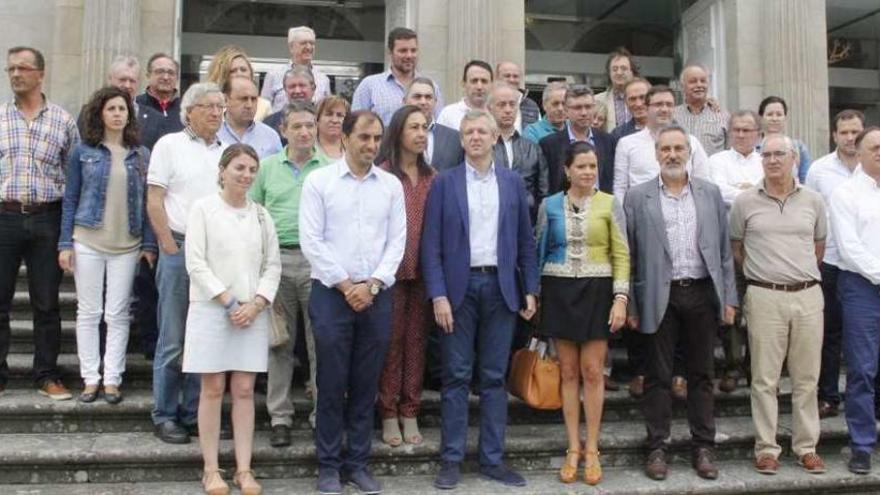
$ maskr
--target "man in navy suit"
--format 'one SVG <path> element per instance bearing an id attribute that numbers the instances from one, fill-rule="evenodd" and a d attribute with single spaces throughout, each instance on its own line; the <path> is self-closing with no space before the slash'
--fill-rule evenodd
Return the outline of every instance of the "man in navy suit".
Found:
<path id="1" fill-rule="evenodd" d="M 493 162 L 493 147 L 499 136 L 497 124 L 490 114 L 482 110 L 471 110 L 463 117 L 460 132 L 466 160 L 435 179 L 428 197 L 421 248 L 422 268 L 428 296 L 433 302 L 435 320 L 441 329 L 441 348 L 443 360 L 442 390 L 441 469 L 433 485 L 441 489 L 451 489 L 457 486 L 467 441 L 469 384 L 476 359 L 480 394 L 480 423 L 479 460 L 483 476 L 510 486 L 525 486 L 525 479 L 502 463 L 507 416 L 507 398 L 505 379 L 511 343 L 516 325 L 517 309 L 523 318 L 529 319 L 535 314 L 538 275 L 535 244 L 531 229 L 527 194 L 524 183 L 517 173 Z"/>
<path id="2" fill-rule="evenodd" d="M 420 108 L 428 121 L 428 144 L 423 156 L 427 163 L 439 171 L 457 167 L 464 159 L 464 152 L 462 148 L 460 136 L 457 130 L 447 127 L 434 121 L 434 112 L 437 101 L 434 83 L 429 79 L 424 77 L 416 77 L 407 88 L 403 101 L 404 105 L 414 105 Z"/>

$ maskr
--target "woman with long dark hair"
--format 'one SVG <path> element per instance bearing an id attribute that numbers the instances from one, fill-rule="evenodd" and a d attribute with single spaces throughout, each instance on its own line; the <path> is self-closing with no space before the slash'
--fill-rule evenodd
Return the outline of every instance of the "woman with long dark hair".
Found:
<path id="1" fill-rule="evenodd" d="M 92 403 L 98 396 L 101 379 L 99 368 L 102 360 L 98 327 L 102 314 L 107 325 L 106 349 L 104 355 L 104 399 L 112 405 L 122 401 L 121 385 L 129 334 L 130 311 L 129 304 L 138 261 L 143 256 L 152 267 L 156 258 L 157 246 L 145 212 L 146 176 L 150 152 L 139 144 L 137 117 L 128 94 L 114 87 L 105 87 L 95 92 L 84 109 L 82 143 L 74 149 L 67 164 L 65 194 L 63 200 L 58 262 L 62 270 L 74 274 L 77 297 L 77 312 L 76 325 L 77 349 L 84 389 L 77 400 Z"/>
<path id="2" fill-rule="evenodd" d="M 397 271 L 393 292 L 392 334 L 380 383 L 378 400 L 383 427 L 382 440 L 393 447 L 406 443 L 419 444 L 423 439 L 417 424 L 424 371 L 429 315 L 424 286 L 419 267 L 419 247 L 423 223 L 425 204 L 436 171 L 425 162 L 423 154 L 427 146 L 428 120 L 418 107 L 409 104 L 396 111 L 385 133 L 379 156 L 384 158 L 381 167 L 397 176 L 403 184 L 407 223 L 407 238 L 403 259 Z"/>

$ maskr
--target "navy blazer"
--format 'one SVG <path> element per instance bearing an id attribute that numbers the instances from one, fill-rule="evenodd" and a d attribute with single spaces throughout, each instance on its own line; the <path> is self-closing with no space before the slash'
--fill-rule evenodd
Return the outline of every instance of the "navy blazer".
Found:
<path id="1" fill-rule="evenodd" d="M 435 123 L 432 130 L 434 138 L 432 151 L 431 164 L 436 170 L 441 171 L 454 168 L 464 161 L 464 152 L 462 146 L 459 132 L 454 129 Z"/>
<path id="2" fill-rule="evenodd" d="M 549 177 L 549 187 L 548 196 L 563 190 L 564 162 L 567 149 L 570 145 L 567 126 L 562 129 L 541 139 L 539 145 L 547 161 Z M 609 134 L 594 128 L 592 134 L 597 154 L 599 169 L 599 190 L 613 195 L 614 171 L 614 162 L 617 140 Z"/>
<path id="3" fill-rule="evenodd" d="M 470 255 L 469 222 L 466 182 L 466 164 L 461 164 L 440 174 L 433 182 L 427 201 L 421 245 L 421 267 L 428 299 L 446 296 L 454 310 L 464 301 L 470 275 Z M 499 213 L 497 254 L 498 258 L 497 273 L 501 292 L 510 311 L 518 311 L 522 306 L 522 294 L 538 294 L 538 271 L 535 240 L 532 233 L 527 194 L 523 180 L 517 173 L 496 165 L 495 170 L 499 193 Z"/>

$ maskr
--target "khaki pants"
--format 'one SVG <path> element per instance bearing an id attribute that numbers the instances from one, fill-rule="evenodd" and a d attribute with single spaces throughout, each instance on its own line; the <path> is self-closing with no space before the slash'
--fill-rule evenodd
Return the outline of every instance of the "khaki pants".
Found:
<path id="1" fill-rule="evenodd" d="M 750 285 L 746 292 L 744 308 L 747 320 L 752 372 L 751 395 L 751 408 L 756 434 L 755 455 L 770 454 L 778 458 L 781 448 L 776 441 L 778 414 L 777 392 L 783 363 L 787 360 L 787 367 L 792 383 L 792 412 L 793 422 L 792 449 L 797 457 L 814 452 L 821 432 L 817 405 L 817 386 L 820 369 L 823 332 L 823 313 L 824 301 L 820 285 L 796 292 L 783 292 Z"/>

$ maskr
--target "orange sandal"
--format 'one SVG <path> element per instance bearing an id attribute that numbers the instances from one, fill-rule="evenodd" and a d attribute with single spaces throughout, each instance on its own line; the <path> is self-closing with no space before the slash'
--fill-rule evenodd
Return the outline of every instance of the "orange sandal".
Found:
<path id="1" fill-rule="evenodd" d="M 581 456 L 580 450 L 567 449 L 565 460 L 562 465 L 559 472 L 559 477 L 561 482 L 568 484 L 576 481 L 578 468 Z"/>
<path id="2" fill-rule="evenodd" d="M 584 481 L 589 485 L 594 486 L 601 482 L 602 478 L 602 469 L 599 460 L 599 451 L 587 451 L 585 456 Z"/>

